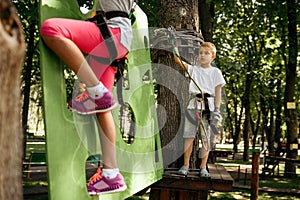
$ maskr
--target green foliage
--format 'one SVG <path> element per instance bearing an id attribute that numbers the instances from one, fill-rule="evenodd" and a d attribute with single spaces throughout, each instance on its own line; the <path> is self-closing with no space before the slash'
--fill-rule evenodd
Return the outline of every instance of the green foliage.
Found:
<path id="1" fill-rule="evenodd" d="M 233 1 L 215 0 L 216 12 L 214 22 L 214 40 L 218 49 L 218 53 L 216 62 L 223 72 L 227 81 L 226 92 L 228 103 L 228 115 L 226 127 L 227 131 L 230 126 L 235 129 L 243 123 L 237 123 L 243 113 L 243 97 L 246 91 L 244 86 L 247 75 L 251 77 L 251 87 L 250 91 L 251 103 L 251 117 L 254 122 L 260 124 L 262 128 L 255 130 L 252 126 L 252 132 L 257 131 L 268 134 L 269 136 L 274 134 L 274 121 L 277 120 L 283 120 L 278 117 L 283 115 L 280 113 L 275 120 L 276 111 L 281 112 L 282 111 L 274 108 L 282 107 L 282 102 L 277 99 L 283 99 L 285 78 L 285 66 L 287 62 L 287 28 L 286 5 L 285 1 L 276 0 L 250 1 L 243 0 Z M 260 117 L 263 111 L 266 119 L 264 122 Z M 234 135 L 234 130 L 230 130 L 232 135 Z"/>
<path id="2" fill-rule="evenodd" d="M 214 42 L 218 49 L 216 64 L 224 74 L 227 84 L 225 88 L 228 107 L 225 126 L 225 130 L 229 135 L 234 136 L 242 127 L 244 109 L 242 104 L 245 93 L 245 84 L 246 76 L 250 74 L 252 84 L 250 89 L 251 105 L 251 116 L 253 123 L 260 126 L 256 129 L 252 126 L 252 132 L 257 132 L 262 134 L 266 133 L 272 137 L 274 133 L 274 120 L 284 121 L 282 112 L 285 81 L 285 68 L 288 58 L 286 1 L 278 0 L 272 0 L 252 1 L 240 0 L 236 1 L 230 0 L 213 0 L 215 7 L 214 27 L 213 31 L 214 35 Z M 38 0 L 13 0 L 22 21 L 26 42 L 28 47 L 26 59 L 24 65 L 22 79 L 23 79 L 22 88 L 24 94 L 25 79 L 30 74 L 30 81 L 31 89 L 30 98 L 32 107 L 41 107 L 42 101 L 41 81 L 39 63 L 39 51 L 38 47 L 40 40 L 39 36 L 38 15 Z M 138 4 L 147 14 L 150 27 L 157 27 L 157 15 L 159 8 L 159 1 L 151 0 L 139 0 Z M 78 5 L 89 9 L 93 6 L 92 0 L 78 0 Z M 67 86 L 67 96 L 70 97 L 72 92 L 72 77 L 66 80 Z M 41 109 L 36 109 L 35 114 L 41 118 Z M 296 92 L 295 97 L 299 97 L 299 83 L 296 87 Z M 262 112 L 266 118 L 263 122 Z M 299 98 L 296 98 L 296 103 L 299 104 Z M 298 107 L 298 116 L 300 116 Z"/>
<path id="3" fill-rule="evenodd" d="M 159 1 L 155 0 L 138 0 L 137 3 L 146 14 L 148 18 L 148 26 L 151 27 L 157 27 L 157 19 L 158 7 Z"/>

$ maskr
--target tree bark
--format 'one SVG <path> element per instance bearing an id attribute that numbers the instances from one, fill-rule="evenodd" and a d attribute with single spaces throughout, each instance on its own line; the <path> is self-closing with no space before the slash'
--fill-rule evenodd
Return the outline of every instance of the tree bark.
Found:
<path id="1" fill-rule="evenodd" d="M 1 152 L 0 161 L 0 200 L 10 200 L 23 199 L 22 190 L 22 153 L 23 137 L 21 129 L 21 113 L 20 115 L 21 107 L 20 86 L 21 78 L 20 80 L 22 66 L 25 52 L 25 43 L 20 21 L 17 15 L 13 4 L 8 0 L 0 0 L 0 64 L 0 92 L 1 96 L 0 107 L 0 154 Z"/>
<path id="2" fill-rule="evenodd" d="M 214 3 L 209 0 L 199 0 L 199 11 L 200 25 L 202 36 L 203 34 L 204 41 L 211 42 L 213 42 L 213 20 L 212 20 L 214 16 Z"/>
<path id="3" fill-rule="evenodd" d="M 244 144 L 243 161 L 249 161 L 249 138 L 251 125 L 250 122 L 250 114 L 251 116 L 250 109 L 250 98 L 251 78 L 252 80 L 251 75 L 247 75 L 246 78 L 245 89 L 245 93 L 243 98 L 243 102 L 245 109 L 245 116 L 243 134 Z"/>
<path id="4" fill-rule="evenodd" d="M 288 51 L 289 55 L 288 58 L 288 64 L 286 70 L 286 81 L 284 106 L 285 110 L 285 114 L 287 121 L 286 120 L 287 128 L 287 158 L 297 158 L 297 148 L 292 144 L 298 144 L 297 138 L 298 136 L 298 122 L 297 118 L 296 107 L 290 107 L 286 104 L 290 103 L 295 104 L 295 93 L 296 80 L 297 72 L 296 74 L 297 60 L 298 49 L 297 40 L 297 21 L 296 0 L 287 1 L 288 25 L 288 36 L 289 46 Z M 296 177 L 296 167 L 294 163 L 290 162 L 286 162 L 285 169 L 285 177 Z"/>
<path id="5" fill-rule="evenodd" d="M 161 65 L 167 67 L 159 67 L 156 77 L 158 85 L 158 107 L 163 109 L 158 109 L 158 119 L 161 124 L 158 126 L 162 128 L 160 132 L 161 138 L 161 143 L 163 151 L 164 167 L 180 167 L 183 163 L 183 159 L 178 159 L 183 153 L 182 124 L 186 107 L 186 103 L 188 98 L 188 83 L 184 75 L 183 70 L 179 70 L 179 67 L 175 64 L 171 48 L 158 51 L 157 56 L 158 54 L 157 62 Z M 199 31 L 198 23 L 199 25 L 198 14 L 198 1 L 192 0 L 180 0 L 176 1 L 170 0 L 161 0 L 158 21 L 159 26 L 163 28 L 175 27 L 182 30 L 186 29 Z M 187 58 L 188 58 L 196 52 L 184 51 L 180 51 L 181 56 Z M 195 157 L 196 153 L 195 151 L 192 157 Z"/>

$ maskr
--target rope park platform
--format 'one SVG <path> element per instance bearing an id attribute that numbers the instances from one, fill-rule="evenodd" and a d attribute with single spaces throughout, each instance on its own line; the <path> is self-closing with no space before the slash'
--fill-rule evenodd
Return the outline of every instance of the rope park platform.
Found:
<path id="1" fill-rule="evenodd" d="M 223 176 L 217 176 L 217 174 L 226 174 L 221 168 L 211 166 L 213 175 L 210 181 L 204 180 L 197 180 L 192 174 L 186 178 L 175 177 L 171 177 L 164 173 L 159 132 L 155 107 L 154 89 L 151 75 L 152 73 L 149 46 L 148 23 L 147 17 L 143 11 L 137 6 L 133 14 L 136 15 L 136 20 L 133 26 L 133 40 L 132 49 L 128 56 L 128 87 L 123 90 L 123 94 L 124 102 L 129 105 L 134 114 L 135 124 L 134 142 L 130 145 L 123 140 L 120 130 L 119 117 L 122 108 L 119 107 L 113 111 L 113 116 L 116 122 L 117 132 L 117 158 L 120 170 L 123 175 L 128 188 L 125 192 L 92 197 L 87 195 L 86 183 L 87 179 L 85 170 L 86 160 L 90 155 L 101 154 L 100 142 L 98 133 L 99 129 L 95 115 L 84 116 L 72 113 L 66 106 L 66 83 L 64 75 L 64 71 L 65 67 L 63 62 L 41 42 L 40 44 L 41 58 L 41 72 L 43 87 L 43 94 L 46 140 L 46 155 L 48 190 L 48 199 L 80 200 L 97 199 L 124 199 L 150 186 L 157 186 L 167 180 L 182 183 L 184 188 L 186 182 L 194 183 L 199 182 L 196 186 L 206 191 L 210 189 L 216 189 L 220 188 L 220 184 L 215 183 L 225 180 Z M 78 19 L 87 19 L 91 13 L 85 14 L 81 13 L 76 0 L 41 0 L 39 5 L 40 21 L 41 25 L 46 19 L 56 17 Z M 144 80 L 145 74 L 150 74 L 146 82 Z M 228 181 L 227 191 L 231 188 Z M 116 89 L 112 92 L 116 95 Z M 210 185 L 214 187 L 204 185 Z"/>
<path id="2" fill-rule="evenodd" d="M 150 200 L 165 200 L 170 199 L 171 196 L 175 196 L 177 200 L 196 199 L 198 200 L 203 199 L 207 199 L 209 191 L 213 191 L 228 192 L 232 190 L 233 185 L 234 181 L 230 174 L 226 170 L 222 165 L 208 164 L 208 169 L 211 176 L 210 178 L 199 178 L 199 170 L 191 170 L 187 176 L 177 175 L 176 172 L 179 169 L 173 169 L 167 168 L 164 173 L 163 178 L 151 186 L 151 193 Z"/>

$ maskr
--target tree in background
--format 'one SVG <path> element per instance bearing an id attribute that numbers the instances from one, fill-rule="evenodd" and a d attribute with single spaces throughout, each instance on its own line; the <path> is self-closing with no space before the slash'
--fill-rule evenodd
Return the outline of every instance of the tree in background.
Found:
<path id="1" fill-rule="evenodd" d="M 20 0 L 14 3 L 17 10 L 23 26 L 23 30 L 25 37 L 27 45 L 26 54 L 23 68 L 22 73 L 22 94 L 23 98 L 22 111 L 22 125 L 24 137 L 24 158 L 25 158 L 27 134 L 29 130 L 29 120 L 36 119 L 36 128 L 38 128 L 39 122 L 43 121 L 42 116 L 42 95 L 41 82 L 39 62 L 39 50 L 38 45 L 40 40 L 39 35 L 38 16 L 38 10 L 39 0 Z"/>
<path id="2" fill-rule="evenodd" d="M 297 79 L 297 57 L 298 53 L 297 26 L 297 6 L 298 5 L 296 0 L 287 0 L 286 3 L 287 14 L 288 30 L 288 62 L 286 66 L 286 83 L 284 99 L 284 104 L 286 120 L 287 128 L 287 158 L 296 158 L 298 149 L 298 127 L 299 129 L 298 121 L 299 113 L 298 116 L 295 110 L 296 108 L 295 90 L 296 84 L 300 82 Z M 290 177 L 296 177 L 296 167 L 294 163 L 290 162 L 286 162 L 285 169 L 285 176 Z M 288 106 L 289 103 L 292 103 L 291 107 Z"/>
<path id="3" fill-rule="evenodd" d="M 199 0 L 199 5 L 198 11 L 199 9 L 200 26 L 202 35 L 204 39 L 204 41 L 211 42 L 213 42 L 213 20 L 215 16 L 214 5 L 214 1 L 208 0 Z"/>
<path id="4" fill-rule="evenodd" d="M 25 43 L 21 24 L 13 4 L 8 0 L 0 0 L 0 64 L 0 85 L 1 83 L 0 91 L 1 95 L 0 108 L 0 154 L 1 152 L 0 161 L 0 200 L 10 200 L 21 199 L 23 198 L 22 191 L 22 144 L 23 135 L 21 133 L 21 123 L 20 114 L 21 108 L 20 85 L 21 81 L 20 77 L 25 51 Z"/>
<path id="5" fill-rule="evenodd" d="M 295 70 L 296 62 L 297 49 L 295 41 L 295 27 L 289 31 L 288 26 L 292 26 L 289 21 L 295 22 L 298 18 L 294 13 L 288 18 L 287 4 L 297 10 L 300 7 L 295 4 L 292 6 L 291 2 L 281 0 L 271 1 L 267 0 L 258 2 L 240 0 L 234 3 L 230 1 L 215 0 L 215 14 L 214 23 L 216 28 L 214 30 L 214 41 L 217 43 L 218 53 L 217 65 L 225 72 L 225 77 L 227 81 L 226 92 L 228 104 L 225 130 L 233 137 L 234 149 L 236 152 L 242 132 L 243 139 L 246 144 L 252 141 L 252 147 L 255 148 L 256 136 L 261 135 L 262 141 L 262 149 L 266 147 L 270 154 L 274 154 L 276 149 L 282 142 L 286 142 L 289 134 L 293 134 L 292 140 L 295 144 L 298 133 L 294 130 L 298 123 L 294 120 L 299 112 L 299 108 L 287 111 L 295 114 L 290 122 L 294 124 L 292 129 L 286 128 L 285 119 L 291 120 L 290 116 L 285 118 L 282 109 L 284 105 L 283 100 L 284 95 L 287 91 L 290 98 L 285 101 L 299 103 L 299 99 L 294 99 L 300 94 L 295 88 L 299 87 L 298 82 L 294 79 L 297 75 Z M 247 159 L 247 152 L 247 148 L 244 148 L 244 159 Z M 288 68 L 288 59 L 292 59 L 293 64 Z M 293 39 L 288 44 L 290 31 Z M 265 137 L 268 145 L 264 146 Z M 283 69 L 287 68 L 287 74 Z M 288 56 L 290 51 L 292 56 Z M 291 79 L 286 78 L 288 75 Z M 288 92 L 290 90 L 294 92 Z"/>

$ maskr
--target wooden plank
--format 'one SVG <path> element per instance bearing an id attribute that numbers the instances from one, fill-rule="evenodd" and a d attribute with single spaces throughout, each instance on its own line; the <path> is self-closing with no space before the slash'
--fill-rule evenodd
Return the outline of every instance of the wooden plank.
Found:
<path id="1" fill-rule="evenodd" d="M 212 190 L 219 191 L 231 191 L 232 189 L 232 185 L 234 181 L 232 177 L 231 176 L 222 165 L 208 164 L 208 168 L 210 172 L 212 181 L 211 182 L 212 186 Z"/>
<path id="2" fill-rule="evenodd" d="M 217 165 L 212 164 L 208 164 L 208 169 L 211 176 L 211 179 L 220 180 L 222 180 L 222 178 L 220 174 L 218 168 L 217 170 Z"/>
<path id="3" fill-rule="evenodd" d="M 176 173 L 178 169 L 176 168 L 171 168 L 165 169 L 165 171 L 162 179 L 151 186 L 151 188 L 161 188 L 177 190 L 204 191 L 210 190 L 221 191 L 228 191 L 232 190 L 232 187 L 234 180 L 222 165 L 209 164 L 208 167 L 211 177 L 209 178 L 199 178 L 199 169 L 192 169 L 187 176 L 181 175 L 177 175 Z"/>
<path id="4" fill-rule="evenodd" d="M 225 166 L 219 165 L 215 165 L 217 169 L 217 172 L 218 170 L 220 176 L 222 180 L 233 181 L 233 178 L 231 176 L 224 167 Z"/>

